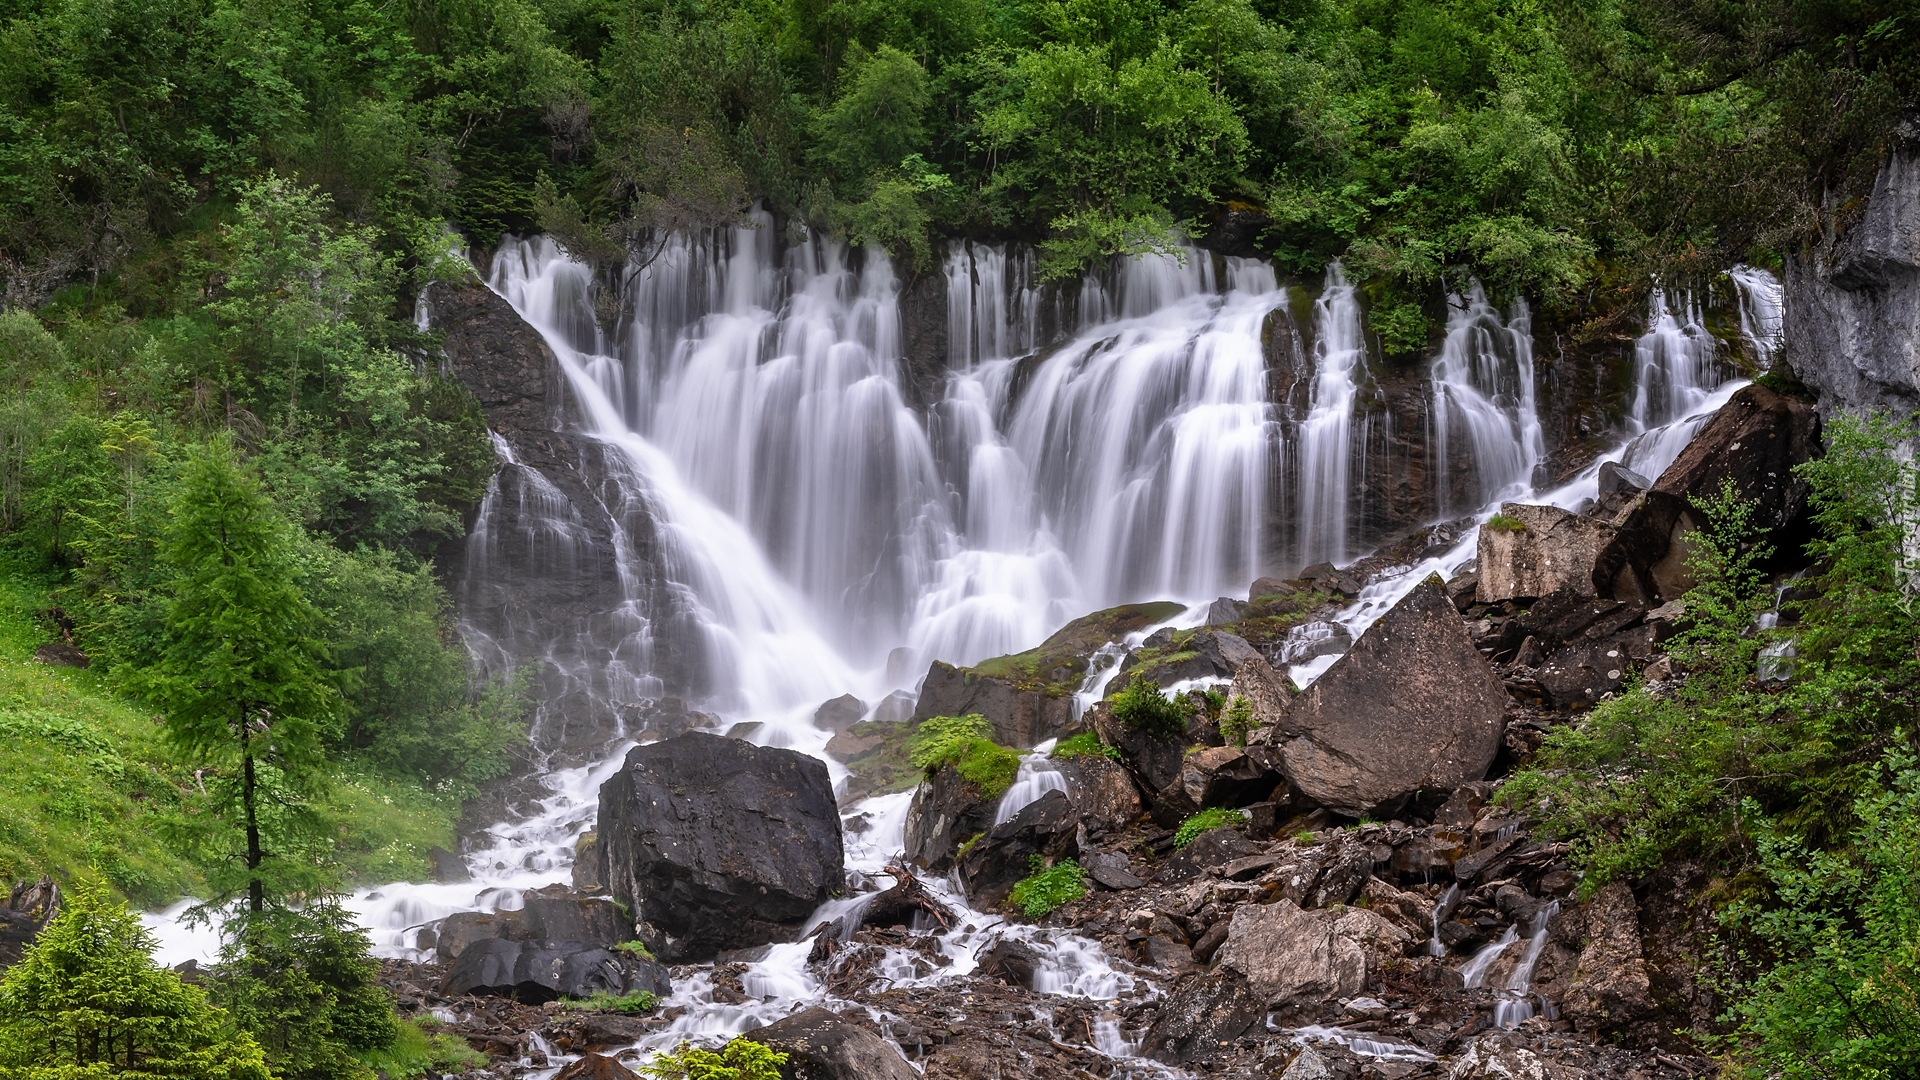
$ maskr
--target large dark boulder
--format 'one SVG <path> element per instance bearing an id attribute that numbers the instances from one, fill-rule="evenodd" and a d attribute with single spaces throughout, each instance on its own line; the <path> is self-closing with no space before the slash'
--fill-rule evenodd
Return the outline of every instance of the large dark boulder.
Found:
<path id="1" fill-rule="evenodd" d="M 1101 740 L 1119 751 L 1122 763 L 1136 779 L 1142 789 L 1150 793 L 1161 791 L 1178 782 L 1184 759 L 1185 744 L 1182 740 L 1163 738 L 1155 734 L 1129 727 L 1112 717 L 1108 703 L 1101 702 L 1090 712 L 1090 719 Z"/>
<path id="2" fill-rule="evenodd" d="M 1507 696 L 1503 685 L 1476 649 L 1438 577 L 1429 577 L 1369 628 L 1349 653 L 1335 662 L 1316 682 L 1293 699 L 1275 727 L 1261 736 L 1279 747 L 1282 770 L 1294 789 L 1321 806 L 1357 818 L 1395 807 L 1418 790 L 1446 790 L 1484 777 L 1500 747 Z"/>
<path id="3" fill-rule="evenodd" d="M 1693 503 L 1718 496 L 1724 483 L 1731 481 L 1736 497 L 1754 505 L 1754 525 L 1769 532 L 1769 541 L 1782 556 L 1794 556 L 1807 534 L 1809 485 L 1793 468 L 1820 453 L 1820 421 L 1812 403 L 1755 384 L 1742 388 L 1700 430 L 1689 445 L 1650 488 L 1634 499 L 1616 520 L 1616 535 L 1599 553 L 1594 572 L 1596 580 L 1607 582 L 1614 598 L 1656 602 L 1677 599 L 1692 586 L 1686 535 L 1706 525 Z"/>
<path id="4" fill-rule="evenodd" d="M 782 1080 L 919 1080 L 920 1074 L 907 1063 L 895 1047 L 861 1019 L 841 1016 L 821 1007 L 812 1007 L 756 1030 L 747 1032 L 743 1037 L 789 1055 L 781 1070 Z"/>
<path id="5" fill-rule="evenodd" d="M 1252 1031 L 1265 1018 L 1266 1004 L 1244 976 L 1233 970 L 1221 969 L 1188 975 L 1175 986 L 1157 1012 L 1144 1038 L 1143 1052 L 1154 1060 L 1178 1065 L 1192 1058 L 1211 1056 L 1220 1047 Z"/>
<path id="6" fill-rule="evenodd" d="M 1030 864 L 1034 855 L 1049 861 L 1076 853 L 1079 817 L 1066 793 L 1055 789 L 1020 810 L 1013 818 L 991 829 L 958 858 L 958 869 L 967 897 L 974 907 L 987 910 L 1002 901 L 1015 883 L 1031 874 Z"/>
<path id="7" fill-rule="evenodd" d="M 613 952 L 584 942 L 556 941 L 513 941 L 502 938 L 490 938 L 470 944 L 447 969 L 441 990 L 448 995 L 482 994 L 511 997 L 533 1005 L 561 997 L 583 998 L 598 993 L 619 995 L 647 990 L 663 998 L 672 992 L 666 969 L 652 961 Z"/>
<path id="8" fill-rule="evenodd" d="M 1118 762 L 1101 755 L 1082 755 L 1072 759 L 1058 762 L 1056 767 L 1065 778 L 1069 797 L 1089 833 L 1119 832 L 1135 822 L 1142 810 L 1140 794 L 1130 773 Z"/>
<path id="9" fill-rule="evenodd" d="M 952 865 L 952 853 L 963 842 L 983 832 L 993 825 L 1000 798 L 986 798 L 975 785 L 962 778 L 953 766 L 946 764 L 916 788 L 904 824 L 904 853 L 907 859 L 936 874 L 943 873 Z"/>
<path id="10" fill-rule="evenodd" d="M 630 922 L 608 898 L 578 894 L 564 886 L 556 885 L 526 892 L 519 910 L 486 912 L 460 912 L 449 916 L 437 926 L 437 953 L 442 962 L 452 962 L 474 943 L 495 938 L 523 942 L 546 940 L 577 942 L 611 950 L 635 936 Z"/>
<path id="11" fill-rule="evenodd" d="M 718 952 L 789 939 L 803 929 L 808 915 L 846 882 L 841 824 L 825 764 L 800 753 L 697 732 L 632 749 L 623 766 L 600 790 L 598 825 L 610 892 L 634 913 L 641 936 L 661 959 L 676 962 L 708 958 Z"/>

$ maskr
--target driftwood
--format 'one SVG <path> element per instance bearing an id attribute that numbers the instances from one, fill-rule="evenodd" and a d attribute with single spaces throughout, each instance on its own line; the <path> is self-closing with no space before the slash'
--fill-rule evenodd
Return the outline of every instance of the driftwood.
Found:
<path id="1" fill-rule="evenodd" d="M 882 872 L 896 879 L 895 885 L 875 896 L 862 912 L 861 925 L 875 927 L 910 926 L 916 913 L 925 913 L 944 931 L 952 928 L 952 915 L 908 869 L 897 865 L 887 865 Z"/>

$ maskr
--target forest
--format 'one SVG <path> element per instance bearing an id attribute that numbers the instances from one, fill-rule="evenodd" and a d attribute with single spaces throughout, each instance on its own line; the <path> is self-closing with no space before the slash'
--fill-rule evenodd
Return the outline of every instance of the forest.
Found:
<path id="1" fill-rule="evenodd" d="M 1578 330 L 1657 277 L 1781 259 L 1848 222 L 1920 99 L 1920 12 L 1903 0 L 632 0 L 0 0 L 0 731 L 13 746 L 0 764 L 0 878 L 84 877 L 72 909 L 131 955 L 143 946 L 121 903 L 154 908 L 191 895 L 240 916 L 213 1005 L 162 972 L 137 972 L 195 1026 L 163 1051 L 202 1065 L 137 1075 L 363 1077 L 405 1043 L 420 1063 L 459 1053 L 394 1025 L 355 930 L 324 898 L 356 884 L 430 876 L 430 849 L 452 846 L 463 804 L 525 763 L 526 684 L 472 678 L 444 558 L 466 533 L 495 465 L 479 402 L 433 361 L 439 341 L 415 319 L 422 288 L 509 234 L 544 232 L 597 271 L 644 265 L 674 236 L 771 212 L 777 228 L 884 248 L 902 277 L 936 273 L 949 240 L 1034 243 L 1042 279 L 1065 282 L 1116 257 L 1212 245 L 1270 259 L 1284 277 L 1315 279 L 1336 259 L 1362 291 L 1381 353 L 1418 355 L 1437 331 L 1434 298 L 1472 277 Z M 1553 743 L 1518 784 L 1581 849 L 1595 883 L 1704 853 L 1746 866 L 1727 895 L 1751 993 L 1722 1049 L 1755 1076 L 1908 1076 L 1894 1049 L 1917 1030 L 1913 621 L 1887 509 L 1858 493 L 1912 482 L 1886 465 L 1902 435 L 1876 420 L 1819 474 L 1827 595 L 1852 598 L 1813 617 L 1809 680 L 1784 699 L 1745 683 L 1758 642 L 1742 630 L 1763 587 L 1736 509 L 1721 507 L 1703 601 L 1724 610 L 1690 638 L 1694 699 L 1626 698 Z M 46 1018 L 93 1006 L 33 999 L 26 965 L 0 996 L 0 1077 L 123 1075 L 39 1068 Z M 239 599 L 258 649 L 215 680 L 202 669 L 217 614 Z M 31 664 L 32 646 L 54 639 L 86 656 L 85 671 Z M 1804 779 L 1755 791 L 1727 781 L 1750 768 Z M 1623 769 L 1640 779 L 1601 794 L 1574 781 Z M 235 852 L 240 820 L 268 838 Z M 1808 967 L 1772 969 L 1769 959 L 1805 951 Z M 1849 1029 L 1849 1007 L 1881 1018 Z"/>

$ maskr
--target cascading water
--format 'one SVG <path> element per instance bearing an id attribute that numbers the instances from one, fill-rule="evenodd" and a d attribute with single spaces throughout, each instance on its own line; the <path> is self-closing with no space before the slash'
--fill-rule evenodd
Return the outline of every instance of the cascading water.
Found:
<path id="1" fill-rule="evenodd" d="M 1066 779 L 1049 758 L 1057 740 L 1050 739 L 1037 746 L 1022 758 L 1014 782 L 1004 794 L 996 809 L 995 825 L 1004 824 L 1026 807 L 1051 791 L 1067 791 Z"/>
<path id="2" fill-rule="evenodd" d="M 1752 350 L 1760 368 L 1765 370 L 1770 368 L 1782 345 L 1784 334 L 1784 300 L 1781 282 L 1770 272 L 1741 264 L 1727 272 L 1738 293 L 1738 310 L 1741 334 Z"/>
<path id="3" fill-rule="evenodd" d="M 1365 338 L 1355 288 L 1346 281 L 1341 266 L 1336 262 L 1328 267 L 1325 288 L 1315 304 L 1315 376 L 1312 386 L 1310 412 L 1298 429 L 1299 481 L 1297 503 L 1300 560 L 1304 563 L 1323 561 L 1344 562 L 1347 555 L 1348 504 L 1351 495 L 1352 445 L 1357 377 L 1365 361 Z"/>
<path id="4" fill-rule="evenodd" d="M 1636 341 L 1634 351 L 1636 393 L 1629 417 L 1637 432 L 1664 425 L 1696 413 L 1722 380 L 1714 338 L 1704 326 L 1700 309 L 1691 293 L 1675 297 L 1658 285 L 1650 292 L 1648 330 Z"/>
<path id="5" fill-rule="evenodd" d="M 1515 300 L 1511 317 L 1503 321 L 1476 280 L 1466 295 L 1449 296 L 1447 332 L 1430 370 L 1434 397 L 1432 445 L 1439 516 L 1472 511 L 1531 488 L 1532 469 L 1545 457 L 1545 440 L 1537 409 L 1533 368 L 1530 314 L 1524 300 Z M 1456 495 L 1450 452 L 1456 439 L 1464 443 L 1471 469 L 1463 479 L 1464 498 Z"/>

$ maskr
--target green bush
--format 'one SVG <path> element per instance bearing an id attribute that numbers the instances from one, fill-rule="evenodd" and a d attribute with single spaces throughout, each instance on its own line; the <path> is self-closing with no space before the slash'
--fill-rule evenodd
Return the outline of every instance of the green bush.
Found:
<path id="1" fill-rule="evenodd" d="M 674 1051 L 660 1054 L 651 1062 L 641 1067 L 639 1071 L 658 1080 L 780 1080 L 780 1067 L 787 1062 L 788 1055 L 756 1042 L 737 1036 L 717 1051 L 709 1050 L 683 1043 Z"/>
<path id="2" fill-rule="evenodd" d="M 1509 532 L 1516 532 L 1525 531 L 1526 525 L 1520 518 L 1502 513 L 1496 513 L 1485 523 L 1485 527 L 1494 531 Z"/>
<path id="3" fill-rule="evenodd" d="M 952 765 L 961 777 L 976 787 L 986 799 L 998 798 L 1011 786 L 1018 772 L 1020 755 L 993 742 L 991 724 L 982 716 L 971 714 L 963 717 L 935 717 L 924 721 L 908 740 L 908 757 L 912 765 L 931 773 L 946 765 Z"/>
<path id="4" fill-rule="evenodd" d="M 1054 759 L 1069 760 L 1084 756 L 1100 756 L 1117 761 L 1121 759 L 1121 754 L 1118 748 L 1104 744 L 1094 732 L 1084 732 L 1058 742 L 1051 755 Z"/>
<path id="5" fill-rule="evenodd" d="M 637 991 L 623 995 L 613 995 L 605 993 L 597 993 L 583 999 L 564 1002 L 562 1008 L 572 1011 L 607 1012 L 635 1015 L 653 1012 L 660 1005 L 657 995 L 649 991 Z"/>
<path id="6" fill-rule="evenodd" d="M 1219 724 L 1221 736 L 1230 745 L 1243 748 L 1246 744 L 1246 737 L 1257 726 L 1251 702 L 1243 695 L 1235 695 L 1222 712 Z"/>
<path id="7" fill-rule="evenodd" d="M 1030 875 L 1014 885 L 1008 899 L 1011 904 L 1022 909 L 1029 918 L 1041 918 L 1065 904 L 1081 899 L 1086 893 L 1083 870 L 1074 859 L 1063 860 L 1048 867 L 1038 854 L 1030 857 Z"/>
<path id="8" fill-rule="evenodd" d="M 1202 810 L 1184 820 L 1175 834 L 1174 843 L 1176 848 L 1184 848 L 1202 833 L 1224 826 L 1238 827 L 1248 820 L 1246 814 L 1239 810 L 1220 807 L 1215 807 Z"/>
<path id="9" fill-rule="evenodd" d="M 1142 675 L 1136 674 L 1122 691 L 1113 698 L 1111 708 L 1113 718 L 1126 727 L 1165 741 L 1174 741 L 1184 736 L 1191 709 L 1185 700 L 1168 697 L 1154 682 Z"/>

